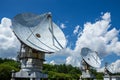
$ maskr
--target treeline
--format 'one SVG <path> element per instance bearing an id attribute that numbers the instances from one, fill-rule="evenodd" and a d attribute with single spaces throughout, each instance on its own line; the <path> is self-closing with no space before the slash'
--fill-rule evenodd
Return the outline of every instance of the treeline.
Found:
<path id="1" fill-rule="evenodd" d="M 81 72 L 79 68 L 78 67 L 74 67 L 71 65 L 59 64 L 61 65 L 56 65 L 44 64 L 43 68 L 43 72 L 48 74 L 49 75 L 48 78 L 51 79 L 55 79 L 59 80 L 57 79 L 64 80 L 75 80 L 73 79 L 78 80 L 81 74 Z"/>
<path id="2" fill-rule="evenodd" d="M 10 80 L 11 78 L 11 72 L 12 70 L 19 71 L 20 67 L 19 69 L 19 63 L 11 59 L 4 59 L 0 58 L 0 80 Z"/>
<path id="3" fill-rule="evenodd" d="M 48 80 L 79 80 L 79 78 L 81 74 L 81 72 L 79 68 L 77 67 L 73 67 L 72 65 L 68 65 L 62 64 L 58 65 L 44 64 L 43 67 L 43 73 L 47 73 L 48 75 Z M 11 78 L 11 73 L 12 73 L 11 71 L 13 70 L 17 72 L 20 70 L 20 63 L 11 59 L 1 59 L 0 57 L 0 80 L 10 80 Z M 94 70 L 92 70 L 94 75 L 95 75 L 97 79 L 103 79 L 103 73 L 98 73 Z"/>
<path id="4" fill-rule="evenodd" d="M 74 67 L 70 65 L 60 64 L 61 65 L 56 65 L 44 64 L 43 67 L 43 73 L 47 73 L 48 75 L 48 79 L 50 80 L 54 80 L 52 79 L 56 80 L 60 79 L 59 80 L 61 79 L 62 80 L 74 80 L 79 79 L 79 77 L 81 73 L 80 69 L 78 67 Z M 20 63 L 14 60 L 10 59 L 4 59 L 0 58 L 0 80 L 10 80 L 11 78 L 11 76 L 12 70 L 16 71 L 16 72 L 20 70 Z"/>

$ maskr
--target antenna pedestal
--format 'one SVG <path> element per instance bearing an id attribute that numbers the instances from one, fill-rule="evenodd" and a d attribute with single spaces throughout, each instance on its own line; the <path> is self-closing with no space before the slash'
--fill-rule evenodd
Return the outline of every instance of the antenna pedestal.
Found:
<path id="1" fill-rule="evenodd" d="M 93 73 L 92 75 L 89 71 L 85 72 L 82 72 L 81 78 L 83 79 L 88 78 L 93 79 L 94 77 Z"/>
<path id="2" fill-rule="evenodd" d="M 42 78 L 47 78 L 47 74 L 43 74 L 42 71 L 43 62 L 45 57 L 45 53 L 43 52 L 37 51 L 33 49 L 32 49 L 25 45 L 21 45 L 21 49 L 19 54 L 18 57 L 19 62 L 20 60 L 21 66 L 21 70 L 20 71 L 15 73 L 13 71 L 12 76 L 12 80 L 14 80 L 15 77 L 16 79 L 19 78 L 29 78 L 30 80 L 34 80 L 32 79 L 36 80 L 40 80 Z"/>
<path id="3" fill-rule="evenodd" d="M 85 79 L 94 79 L 94 75 L 90 72 L 90 67 L 83 59 L 82 61 L 82 65 L 83 65 L 81 69 L 82 73 L 81 77 L 80 75 L 80 80 Z"/>

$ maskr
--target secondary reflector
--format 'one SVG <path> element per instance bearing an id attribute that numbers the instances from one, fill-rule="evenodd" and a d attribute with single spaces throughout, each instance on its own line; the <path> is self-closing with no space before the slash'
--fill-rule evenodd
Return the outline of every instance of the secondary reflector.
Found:
<path id="1" fill-rule="evenodd" d="M 51 14 L 49 13 L 44 14 L 40 15 L 38 15 L 30 13 L 21 13 L 23 14 L 19 14 L 14 17 L 12 21 L 12 28 L 14 32 L 20 41 L 25 44 L 34 49 L 41 51 L 50 53 L 53 52 L 59 51 L 59 50 L 64 48 L 66 45 L 66 41 L 65 36 L 64 34 L 58 26 L 53 22 L 52 21 Z"/>

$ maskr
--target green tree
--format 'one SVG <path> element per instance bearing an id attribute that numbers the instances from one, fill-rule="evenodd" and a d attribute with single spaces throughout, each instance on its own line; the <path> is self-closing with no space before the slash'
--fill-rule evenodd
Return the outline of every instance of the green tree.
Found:
<path id="1" fill-rule="evenodd" d="M 4 64 L 0 64 L 0 80 L 10 80 L 11 78 L 11 72 L 12 70 L 16 70 L 16 68 L 15 67 Z"/>
<path id="2" fill-rule="evenodd" d="M 19 63 L 16 62 L 16 61 L 9 59 L 1 59 L 0 57 L 0 80 L 10 80 L 11 78 L 11 71 L 13 70 L 18 71 L 19 69 Z"/>
<path id="3" fill-rule="evenodd" d="M 96 78 L 97 79 L 103 79 L 103 75 L 105 74 L 102 73 L 97 73 Z"/>

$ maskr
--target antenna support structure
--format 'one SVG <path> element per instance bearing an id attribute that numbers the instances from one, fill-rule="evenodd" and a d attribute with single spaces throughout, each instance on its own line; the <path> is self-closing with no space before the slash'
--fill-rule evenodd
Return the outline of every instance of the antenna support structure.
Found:
<path id="1" fill-rule="evenodd" d="M 93 72 L 93 68 L 99 68 L 101 64 L 101 61 L 99 57 L 98 56 L 97 52 L 90 49 L 86 47 L 84 47 L 81 49 L 81 53 L 82 61 L 81 60 L 82 68 L 81 66 L 82 75 L 80 76 L 80 80 L 83 79 L 89 79 L 87 80 L 91 79 L 94 79 L 96 77 L 92 74 Z"/>
<path id="2" fill-rule="evenodd" d="M 20 60 L 21 66 L 21 70 L 18 72 L 16 72 L 12 71 L 12 79 L 10 80 L 16 80 L 21 78 L 25 79 L 28 78 L 31 80 L 40 80 L 42 78 L 48 78 L 48 75 L 43 73 L 42 74 L 42 69 L 43 63 L 45 60 L 44 61 L 45 55 L 45 53 L 40 51 L 38 51 L 29 47 L 26 45 L 22 43 L 21 44 L 20 53 L 19 51 L 17 58 L 19 62 Z"/>
<path id="3" fill-rule="evenodd" d="M 88 79 L 94 79 L 95 77 L 90 70 L 90 65 L 87 64 L 84 60 L 83 58 L 81 62 L 82 63 L 81 72 L 82 70 L 82 75 L 81 75 L 79 80 Z"/>

